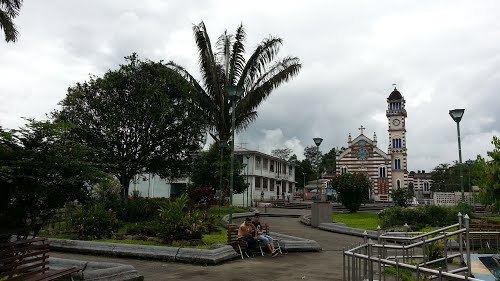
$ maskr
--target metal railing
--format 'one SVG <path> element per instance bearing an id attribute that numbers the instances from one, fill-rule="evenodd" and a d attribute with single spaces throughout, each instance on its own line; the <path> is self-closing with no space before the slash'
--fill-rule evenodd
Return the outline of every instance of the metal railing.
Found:
<path id="1" fill-rule="evenodd" d="M 436 279 L 443 280 L 479 280 L 472 277 L 471 270 L 471 235 L 485 235 L 496 236 L 496 247 L 498 247 L 498 240 L 500 236 L 500 232 L 495 231 L 481 232 L 470 232 L 470 221 L 469 216 L 458 213 L 458 223 L 426 233 L 416 232 L 394 232 L 384 233 L 378 228 L 376 242 L 368 239 L 366 233 L 362 244 L 343 251 L 343 280 L 400 280 L 405 275 L 410 274 L 418 280 Z M 458 266 L 448 263 L 455 259 L 459 260 Z M 448 242 L 456 240 L 458 245 Z"/>

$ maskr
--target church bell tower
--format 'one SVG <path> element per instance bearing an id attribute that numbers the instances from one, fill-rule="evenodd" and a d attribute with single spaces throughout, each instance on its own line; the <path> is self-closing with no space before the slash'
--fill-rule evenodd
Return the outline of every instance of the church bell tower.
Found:
<path id="1" fill-rule="evenodd" d="M 405 120 L 407 115 L 405 107 L 405 100 L 399 91 L 395 87 L 387 99 L 388 107 L 386 114 L 389 124 L 388 128 L 389 138 L 389 145 L 388 152 L 391 156 L 392 184 L 392 189 L 403 188 L 408 188 L 408 182 L 407 159 L 406 134 Z"/>

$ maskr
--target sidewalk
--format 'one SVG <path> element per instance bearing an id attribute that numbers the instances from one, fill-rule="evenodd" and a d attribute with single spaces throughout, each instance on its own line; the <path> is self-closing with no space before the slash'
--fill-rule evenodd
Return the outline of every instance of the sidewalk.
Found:
<path id="1" fill-rule="evenodd" d="M 299 222 L 297 218 L 263 217 L 262 221 L 269 224 L 272 231 L 276 231 L 285 234 L 316 240 L 322 247 L 324 251 L 317 253 L 292 253 L 272 258 L 267 256 L 243 260 L 236 260 L 217 266 L 204 266 L 154 261 L 127 259 L 60 253 L 55 253 L 51 256 L 86 260 L 115 262 L 132 265 L 148 280 L 250 280 L 342 280 L 342 249 L 361 242 L 360 238 L 353 237 L 324 231 L 304 226 Z M 295 212 L 309 212 L 309 210 L 268 209 L 268 212 L 284 212 L 288 214 Z"/>

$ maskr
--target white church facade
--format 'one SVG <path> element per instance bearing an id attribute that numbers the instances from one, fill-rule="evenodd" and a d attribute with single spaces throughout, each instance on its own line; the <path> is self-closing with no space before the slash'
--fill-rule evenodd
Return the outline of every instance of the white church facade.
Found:
<path id="1" fill-rule="evenodd" d="M 372 183 L 372 188 L 370 192 L 370 198 L 376 201 L 390 201 L 390 190 L 397 188 L 408 188 L 408 182 L 407 155 L 406 138 L 406 121 L 407 113 L 405 107 L 405 100 L 399 91 L 395 88 L 390 94 L 387 100 L 388 106 L 386 111 L 386 115 L 388 120 L 388 130 L 389 146 L 387 152 L 384 151 L 377 146 L 377 137 L 374 132 L 372 140 L 363 133 L 365 129 L 362 125 L 359 129 L 361 133 L 353 140 L 350 133 L 348 137 L 348 147 L 337 156 L 336 174 L 351 173 L 363 173 L 368 176 Z"/>

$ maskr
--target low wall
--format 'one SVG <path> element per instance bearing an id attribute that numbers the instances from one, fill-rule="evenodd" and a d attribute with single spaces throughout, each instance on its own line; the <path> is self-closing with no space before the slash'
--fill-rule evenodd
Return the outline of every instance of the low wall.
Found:
<path id="1" fill-rule="evenodd" d="M 139 274 L 137 270 L 133 266 L 116 263 L 98 262 L 75 260 L 50 257 L 48 260 L 50 269 L 61 269 L 71 267 L 84 268 L 83 273 L 78 273 L 81 277 L 83 274 L 83 280 L 90 281 L 110 281 L 114 280 L 121 281 L 140 281 L 144 280 L 143 276 Z"/>

